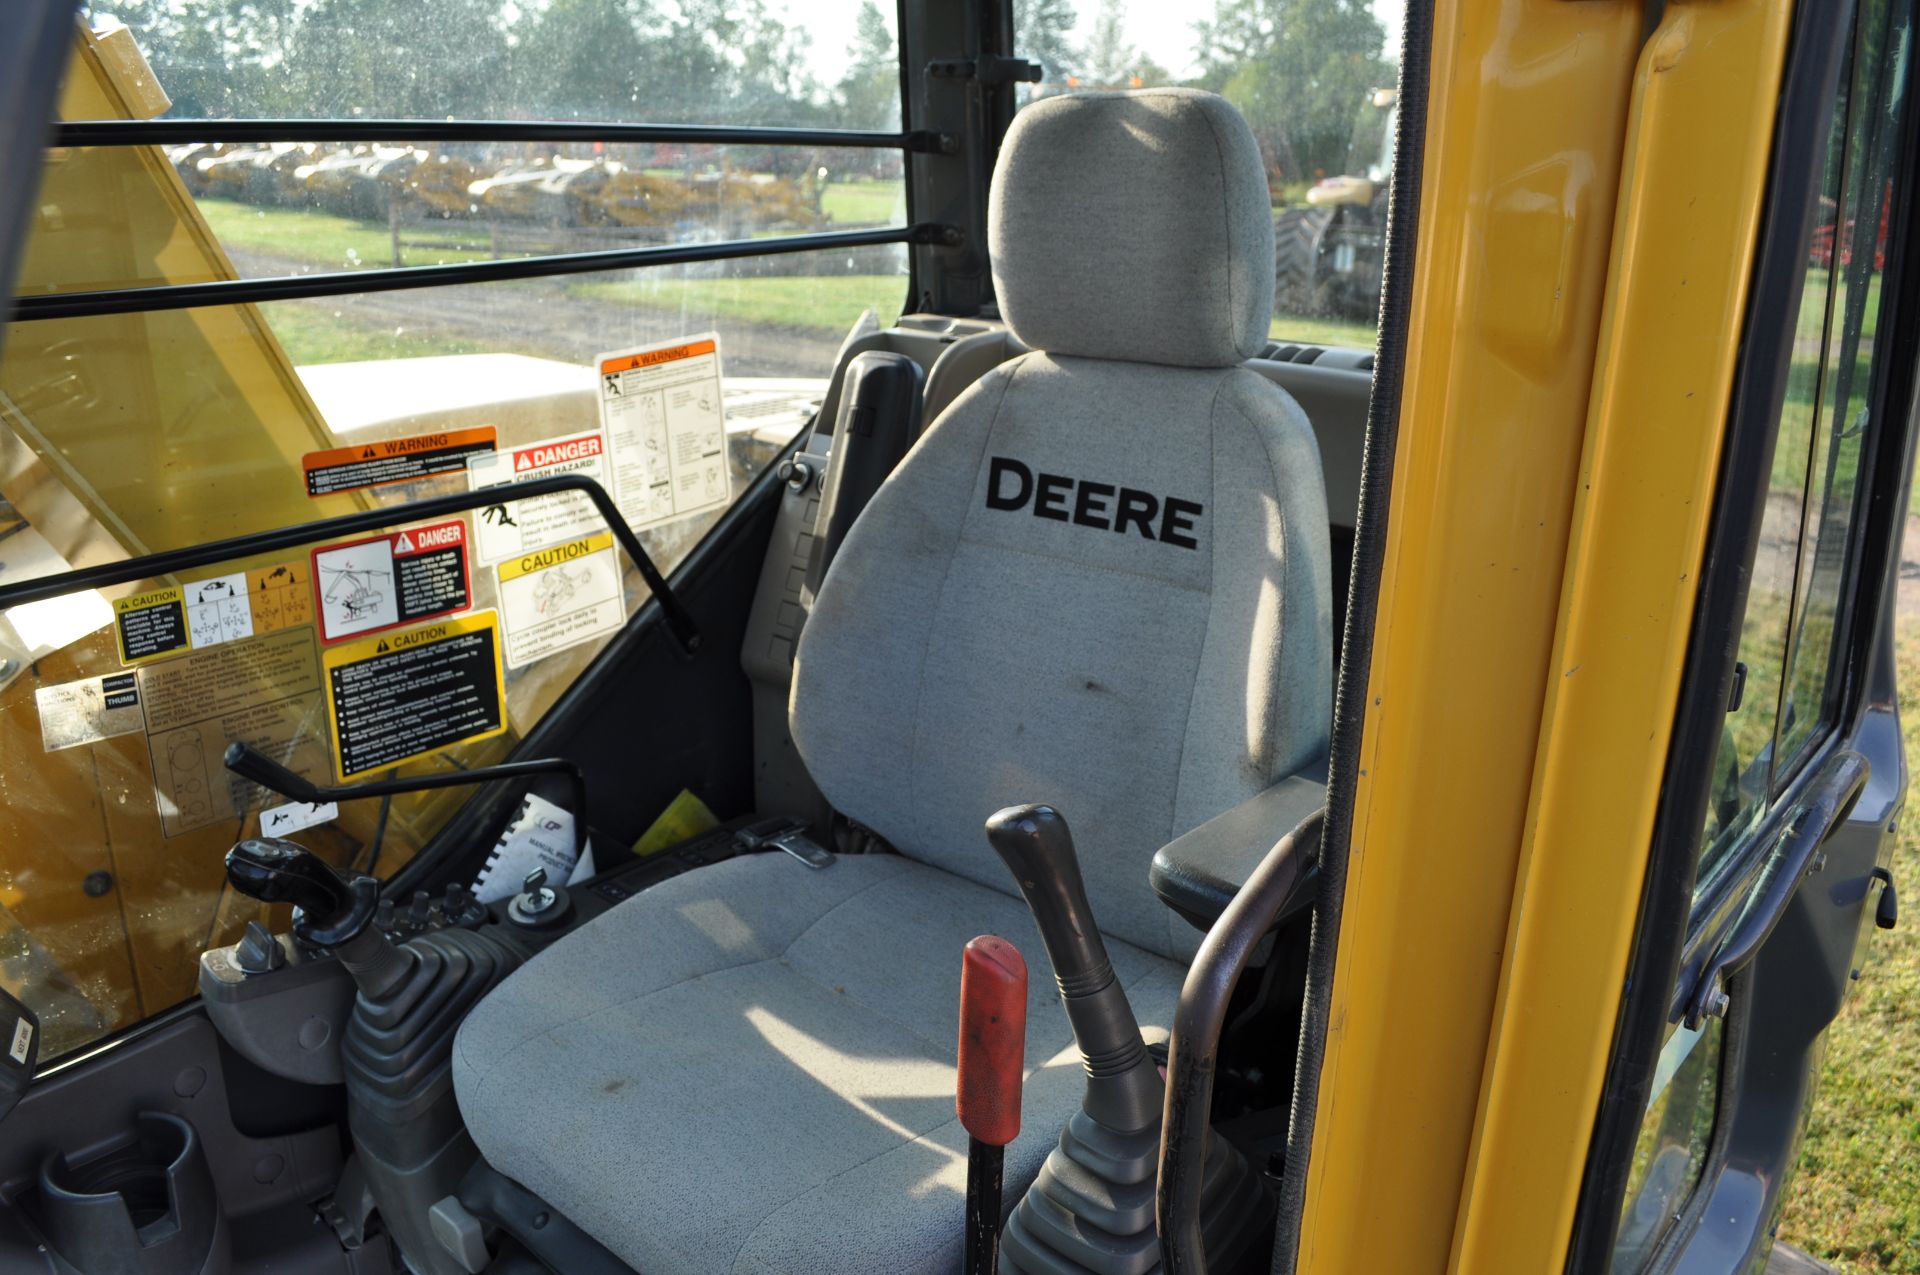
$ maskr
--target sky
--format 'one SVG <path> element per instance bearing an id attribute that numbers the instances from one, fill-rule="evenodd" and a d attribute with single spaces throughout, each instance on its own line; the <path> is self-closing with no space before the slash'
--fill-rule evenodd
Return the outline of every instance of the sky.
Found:
<path id="1" fill-rule="evenodd" d="M 1128 0 L 1124 38 L 1183 79 L 1196 73 L 1193 24 L 1197 6 L 1156 0 Z M 828 84 L 837 80 L 844 63 L 845 51 L 852 41 L 859 0 L 786 0 L 788 20 L 805 24 L 813 34 L 811 57 L 816 78 Z M 1372 0 L 1373 11 L 1388 33 L 1384 52 L 1391 60 L 1397 56 L 1405 0 Z M 1074 38 L 1083 43 L 1090 34 L 1099 0 L 1074 0 L 1079 19 Z M 893 6 L 883 1 L 880 7 L 891 23 Z"/>

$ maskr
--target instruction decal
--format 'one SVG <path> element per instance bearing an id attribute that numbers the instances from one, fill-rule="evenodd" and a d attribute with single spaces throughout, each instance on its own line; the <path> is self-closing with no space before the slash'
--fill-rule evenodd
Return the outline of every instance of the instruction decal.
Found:
<path id="1" fill-rule="evenodd" d="M 302 460 L 308 495 L 312 497 L 417 480 L 443 474 L 464 472 L 470 457 L 495 450 L 497 430 L 488 426 L 370 442 L 305 454 Z"/>
<path id="2" fill-rule="evenodd" d="M 712 333 L 599 356 L 600 415 L 611 455 L 616 503 L 636 531 L 727 505 L 731 497 L 718 336 Z"/>
<path id="3" fill-rule="evenodd" d="M 312 622 L 311 570 L 307 562 L 291 562 L 197 580 L 124 598 L 113 604 L 121 663 L 131 665 L 188 650 L 199 650 Z"/>
<path id="4" fill-rule="evenodd" d="M 9 1045 L 8 1056 L 15 1064 L 26 1065 L 34 1036 L 34 1025 L 24 1017 L 16 1020 Z"/>
<path id="5" fill-rule="evenodd" d="M 314 803 L 292 802 L 261 810 L 259 825 L 261 834 L 268 836 L 283 836 L 330 822 L 338 817 L 339 810 L 337 802 Z"/>
<path id="6" fill-rule="evenodd" d="M 58 685 L 38 687 L 35 692 L 44 749 L 48 753 L 142 730 L 143 723 L 135 674 L 129 672 L 96 677 Z"/>
<path id="7" fill-rule="evenodd" d="M 196 649 L 208 647 L 253 636 L 254 628 L 246 574 L 242 572 L 193 582 L 184 586 L 191 646 Z"/>
<path id="8" fill-rule="evenodd" d="M 312 574 L 322 640 L 329 643 L 463 611 L 473 605 L 466 522 L 455 519 L 337 545 L 316 548 L 312 554 Z"/>
<path id="9" fill-rule="evenodd" d="M 236 818 L 263 797 L 261 788 L 226 771 L 221 758 L 230 742 L 246 743 L 298 773 L 311 777 L 326 772 L 319 663 L 311 630 L 300 628 L 223 644 L 138 670 L 138 687 L 164 835 L 170 837 Z"/>
<path id="10" fill-rule="evenodd" d="M 489 566 L 532 551 L 590 534 L 604 524 L 592 502 L 580 493 L 565 492 L 527 499 L 505 499 L 475 512 L 475 534 L 480 562 Z M 613 491 L 605 465 L 606 447 L 602 432 L 595 430 L 472 458 L 468 466 L 470 489 L 475 490 L 566 474 L 579 474 L 598 482 L 611 495 Z"/>
<path id="11" fill-rule="evenodd" d="M 285 563 L 248 571 L 246 577 L 253 631 L 259 635 L 314 622 L 310 565 L 306 561 Z"/>
<path id="12" fill-rule="evenodd" d="M 489 611 L 330 647 L 323 656 L 327 685 L 327 704 L 341 780 L 346 781 L 457 745 L 497 736 L 506 730 L 504 677 L 496 612 Z"/>
<path id="13" fill-rule="evenodd" d="M 122 664 L 133 664 L 188 649 L 190 645 L 184 591 L 176 586 L 133 595 L 114 602 L 116 632 Z"/>
<path id="14" fill-rule="evenodd" d="M 498 568 L 498 599 L 503 622 L 507 666 L 517 668 L 564 649 L 618 631 L 625 621 L 624 593 L 612 534 L 606 531 L 532 552 L 501 563 Z"/>

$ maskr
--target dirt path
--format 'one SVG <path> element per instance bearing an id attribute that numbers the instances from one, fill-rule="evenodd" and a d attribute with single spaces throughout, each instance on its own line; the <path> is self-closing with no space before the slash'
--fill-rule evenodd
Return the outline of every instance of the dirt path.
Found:
<path id="1" fill-rule="evenodd" d="M 302 307 L 337 324 L 374 332 L 405 332 L 478 344 L 486 348 L 585 364 L 600 352 L 653 342 L 717 327 L 722 333 L 728 375 L 764 377 L 827 376 L 841 343 L 837 334 L 715 317 L 709 313 L 646 308 L 567 295 L 565 279 L 535 279 L 483 286 L 462 286 L 272 303 L 274 307 Z M 235 250 L 230 254 L 244 278 L 307 272 L 299 262 Z M 859 316 L 847 315 L 848 326 Z"/>

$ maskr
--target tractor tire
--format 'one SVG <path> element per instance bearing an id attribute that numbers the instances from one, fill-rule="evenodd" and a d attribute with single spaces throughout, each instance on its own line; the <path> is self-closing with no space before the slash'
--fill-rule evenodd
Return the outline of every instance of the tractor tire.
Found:
<path id="1" fill-rule="evenodd" d="M 1275 309 L 1311 315 L 1323 300 L 1323 283 L 1319 261 L 1321 241 L 1332 218 L 1332 210 L 1309 207 L 1283 209 L 1275 218 Z"/>

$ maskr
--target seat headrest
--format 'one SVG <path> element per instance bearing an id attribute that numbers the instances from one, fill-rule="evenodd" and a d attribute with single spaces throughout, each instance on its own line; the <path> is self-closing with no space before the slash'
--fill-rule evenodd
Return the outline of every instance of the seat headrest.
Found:
<path id="1" fill-rule="evenodd" d="M 1260 353 L 1267 339 L 1274 296 L 1274 247 L 1271 199 L 1259 148 L 1244 118 L 1223 98 L 1197 89 L 1161 88 L 1126 92 L 1071 94 L 1041 99 L 1018 112 L 1002 144 L 992 183 L 989 224 L 993 276 L 1002 315 L 1022 343 L 1049 353 L 1192 367 L 1230 367 Z"/>

